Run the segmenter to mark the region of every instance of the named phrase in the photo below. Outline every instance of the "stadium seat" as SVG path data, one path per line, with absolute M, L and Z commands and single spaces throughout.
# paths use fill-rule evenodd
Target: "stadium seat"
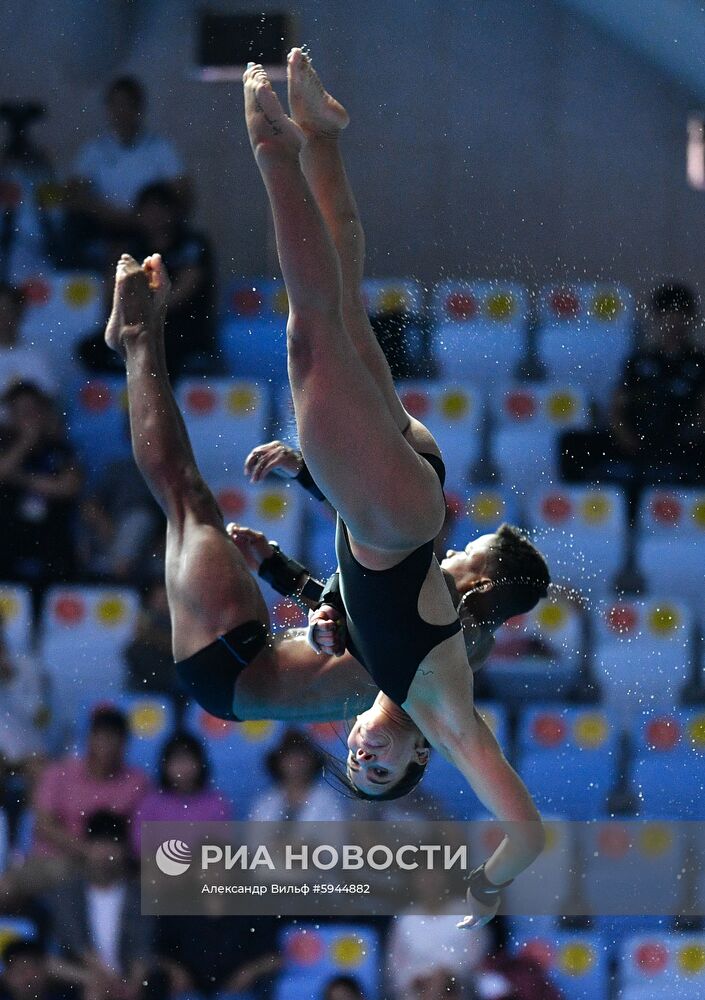
M 5 583 L 0 585 L 0 628 L 6 644 L 10 652 L 21 654 L 29 653 L 33 645 L 33 617 L 31 593 L 27 587 L 17 584 Z
M 659 1000 L 666 997 L 681 1000 L 700 1000 L 705 994 L 705 935 L 677 933 L 637 934 L 622 943 L 619 975 L 623 992 L 618 993 L 621 998 L 632 997 Z
M 213 717 L 194 702 L 187 709 L 185 720 L 187 730 L 203 740 L 212 768 L 213 785 L 234 803 L 236 819 L 246 819 L 252 802 L 272 784 L 265 767 L 265 755 L 277 745 L 285 728 L 283 723 L 268 721 L 249 721 L 241 723 L 230 722 Z
M 594 597 L 607 593 L 624 562 L 627 530 L 627 514 L 623 494 L 615 488 L 599 487 L 559 487 L 534 492 L 528 500 L 526 522 L 532 531 L 535 542 L 547 560 L 553 582 L 567 585 L 584 594 Z
M 513 953 L 537 962 L 544 967 L 566 1000 L 600 1000 L 608 996 L 609 970 L 600 938 L 596 933 L 555 931 L 549 934 L 523 937 L 516 935 L 511 943 Z
M 584 824 L 580 829 L 581 865 L 581 897 L 587 908 L 585 912 L 597 915 L 596 929 L 611 930 L 615 921 L 609 917 L 599 918 L 602 913 L 627 914 L 623 919 L 627 925 L 632 924 L 632 933 L 642 929 L 656 930 L 660 918 L 651 915 L 670 905 L 674 887 L 682 893 L 681 904 L 686 905 L 685 883 L 681 878 L 686 859 L 686 842 L 682 832 L 668 822 L 611 822 L 602 824 Z
M 617 767 L 619 728 L 614 719 L 602 709 L 547 706 L 528 709 L 521 717 L 516 768 L 531 792 L 540 811 L 574 820 L 590 820 L 606 815 L 607 799 L 617 780 Z
M 75 380 L 68 397 L 67 410 L 69 439 L 76 449 L 89 482 L 94 482 L 112 460 L 129 456 L 131 451 L 128 427 L 127 401 L 125 379 L 121 377 L 97 377 L 88 379 L 82 378 Z M 95 446 L 100 441 L 100 447 Z
M 76 344 L 80 339 L 93 333 L 105 322 L 103 285 L 99 276 L 91 273 L 67 272 L 54 272 L 31 277 L 21 285 L 28 305 L 22 320 L 21 329 L 24 342 L 35 342 L 49 355 L 59 382 L 64 382 L 79 369 L 73 359 Z
M 626 288 L 612 283 L 576 283 L 569 285 L 543 287 L 540 294 L 537 344 L 540 357 L 551 379 L 563 380 L 583 386 L 595 401 L 603 405 L 608 402 L 615 382 L 632 347 L 635 307 L 632 295 Z
M 449 489 L 461 489 L 469 483 L 473 466 L 480 454 L 483 412 L 483 400 L 477 390 L 464 383 L 427 381 L 423 382 L 404 382 L 398 389 L 401 400 L 408 412 L 425 424 L 438 443 L 446 466 L 446 479 Z
M 638 795 L 640 814 L 648 818 L 700 820 L 705 819 L 705 799 L 704 795 L 705 773 L 705 712 L 697 709 L 667 709 L 642 714 L 637 720 L 633 729 L 634 755 L 631 771 L 631 782 Z
M 687 600 L 694 610 L 700 611 L 705 590 L 705 490 L 681 490 L 659 487 L 645 492 L 641 503 L 636 551 L 638 567 L 650 592 L 669 593 L 673 598 Z
M 39 654 L 50 678 L 56 726 L 67 729 L 70 736 L 75 737 L 80 721 L 96 702 L 114 700 L 122 694 L 124 685 L 124 667 L 122 652 L 134 636 L 140 600 L 134 591 L 107 587 L 58 586 L 50 588 L 47 594 L 41 619 Z
M 490 398 L 492 403 L 492 427 L 490 455 L 493 465 L 498 471 L 503 484 L 520 494 L 525 494 L 540 487 L 549 488 L 559 482 L 558 467 L 559 436 L 564 432 L 584 427 L 587 421 L 587 408 L 584 394 L 579 388 L 559 384 L 547 385 L 519 385 L 507 386 Z
M 529 309 L 526 289 L 514 283 L 501 281 L 473 281 L 449 280 L 436 285 L 432 297 L 432 310 L 436 323 L 432 344 L 433 359 L 438 373 L 441 377 L 467 379 L 477 384 L 485 385 L 515 378 L 519 364 L 525 356 Z
M 286 381 L 286 342 L 285 335 L 288 312 L 288 301 L 283 282 L 278 279 L 252 278 L 248 279 L 237 279 L 226 288 L 224 304 L 224 317 L 219 332 L 219 343 L 228 371 L 237 378 L 245 377 Z
M 270 422 L 270 403 L 268 391 L 251 381 L 217 378 L 207 379 L 190 379 L 181 381 L 176 394 L 186 425 L 200 471 L 207 481 L 221 480 L 225 477 L 242 478 L 244 460 L 253 446 L 267 439 Z
M 340 923 L 333 926 L 318 925 L 312 924 L 285 928 L 281 933 L 280 946 L 283 956 L 283 962 L 276 1000 L 302 1000 L 306 997 L 316 997 L 321 995 L 326 982 L 332 977 L 345 974 L 354 976 L 361 984 L 364 994 L 372 1000 L 379 1000 L 379 979 L 382 960 L 379 936 L 365 925 Z
M 592 666 L 605 703 L 621 710 L 626 721 L 640 712 L 653 708 L 667 709 L 677 703 L 692 673 L 693 631 L 692 615 L 685 605 L 669 599 L 661 601 L 655 598 L 642 601 L 621 598 L 601 603 L 593 613 L 594 640 Z
M 498 487 L 469 487 L 456 491 L 451 486 L 445 490 L 447 503 L 453 515 L 447 536 L 446 543 L 449 548 L 461 550 L 471 541 L 485 534 L 494 532 L 502 522 L 515 523 L 520 520 L 516 498 L 506 490 Z
M 471 820 L 486 816 L 486 811 L 471 789 L 467 780 L 454 765 L 438 752 L 433 751 L 423 779 L 423 791 L 429 793 L 441 803 L 443 812 L 439 819 L 450 820 Z M 494 703 L 478 703 L 478 709 L 504 751 L 508 753 L 508 725 L 506 711 L 503 707 Z
M 263 483 L 252 486 L 242 475 L 226 479 L 214 479 L 211 484 L 216 499 L 226 522 L 231 521 L 262 531 L 271 540 L 275 540 L 287 554 L 300 560 L 303 555 L 303 515 L 306 497 L 298 485 L 284 480 L 269 479 Z
M 424 287 L 418 280 L 406 278 L 364 278 L 362 292 L 365 305 L 369 315 L 388 314 L 420 314 L 424 306 Z
M 335 571 L 337 564 L 335 548 L 336 516 L 327 504 L 312 500 L 311 503 L 304 503 L 305 564 L 310 568 L 314 576 L 325 580 Z
M 527 701 L 567 698 L 579 678 L 583 644 L 583 626 L 580 613 L 574 604 L 561 597 L 551 595 L 548 599 L 541 601 L 530 613 L 511 619 L 496 632 L 496 642 L 483 679 L 489 686 L 494 698 Z

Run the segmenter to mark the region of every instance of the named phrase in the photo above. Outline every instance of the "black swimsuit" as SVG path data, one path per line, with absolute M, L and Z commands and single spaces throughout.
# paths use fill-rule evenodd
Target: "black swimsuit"
M 347 616 L 348 650 L 366 669 L 380 689 L 398 705 L 402 706 L 421 662 L 441 642 L 461 631 L 459 618 L 446 625 L 434 625 L 422 620 L 418 611 L 419 595 L 434 557 L 434 540 L 427 541 L 391 569 L 376 571 L 362 566 L 355 558 L 350 547 L 347 527 L 338 515 L 336 538 L 336 551 L 340 573 L 339 585 Z M 421 454 L 437 472 L 442 486 L 445 479 L 445 468 L 441 459 L 431 454 Z

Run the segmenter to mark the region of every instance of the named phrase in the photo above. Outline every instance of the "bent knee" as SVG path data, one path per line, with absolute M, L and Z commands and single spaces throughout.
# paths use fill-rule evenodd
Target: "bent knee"
M 170 488 L 166 514 L 169 524 L 174 528 L 183 527 L 187 521 L 197 524 L 222 528 L 224 519 L 215 497 L 196 467 L 179 470 L 174 470 L 170 478 Z

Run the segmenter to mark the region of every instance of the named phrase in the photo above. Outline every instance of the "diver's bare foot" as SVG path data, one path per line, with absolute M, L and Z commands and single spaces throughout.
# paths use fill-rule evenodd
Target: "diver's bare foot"
M 325 90 L 307 54 L 299 47 L 292 49 L 288 56 L 287 67 L 289 105 L 293 119 L 307 134 L 335 138 L 349 123 L 349 116 L 344 107 Z
M 256 155 L 264 153 L 276 153 L 297 156 L 305 138 L 298 125 L 285 114 L 263 67 L 258 64 L 249 64 L 243 77 L 246 121 L 251 144 Z
M 168 291 L 168 279 L 159 255 L 154 255 L 145 261 L 145 266 L 140 266 L 134 258 L 124 253 L 117 264 L 112 310 L 105 331 L 105 344 L 125 358 L 125 339 L 138 334 L 149 328 L 163 315 Z

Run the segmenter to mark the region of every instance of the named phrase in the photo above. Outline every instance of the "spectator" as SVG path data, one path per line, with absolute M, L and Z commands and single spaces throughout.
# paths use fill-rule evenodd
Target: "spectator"
M 48 721 L 46 678 L 35 659 L 30 655 L 11 652 L 6 645 L 4 633 L 0 624 L 0 753 L 15 770 L 22 771 L 30 758 L 44 754 L 46 749 L 46 729 Z
M 149 787 L 149 779 L 141 769 L 129 767 L 124 763 L 129 724 L 124 714 L 113 708 L 101 706 L 92 715 L 85 756 L 67 756 L 49 764 L 38 784 L 33 801 L 36 819 L 34 852 L 25 868 L 33 870 L 39 869 L 52 881 L 65 877 L 77 863 L 82 863 L 90 854 L 85 837 L 85 817 L 96 811 L 109 809 L 129 822 Z
M 75 240 L 89 251 L 75 261 L 80 265 L 95 267 L 95 253 L 96 243 L 105 250 L 107 240 L 122 238 L 133 230 L 134 210 L 138 193 L 147 185 L 160 181 L 169 184 L 181 199 L 187 202 L 189 185 L 182 159 L 170 141 L 147 131 L 144 123 L 147 99 L 143 84 L 133 77 L 125 76 L 114 80 L 107 89 L 105 100 L 109 131 L 88 142 L 80 149 L 73 168 L 73 175 L 68 187 L 68 202 L 78 222 L 74 235 Z
M 187 701 L 175 671 L 171 639 L 171 623 L 164 580 L 158 580 L 151 583 L 145 597 L 137 625 L 135 637 L 125 651 L 125 659 L 128 670 L 128 688 L 135 693 L 150 693 L 166 695 L 174 701 L 180 717 Z
M 195 821 L 199 822 L 229 820 L 233 818 L 232 804 L 219 792 L 209 787 L 209 767 L 202 744 L 197 738 L 186 732 L 174 734 L 166 743 L 162 751 L 159 775 L 159 788 L 146 794 L 133 817 L 131 832 L 134 855 L 139 856 L 141 837 L 141 823 L 152 821 Z
M 569 481 L 614 480 L 629 488 L 633 505 L 640 486 L 659 483 L 698 484 L 705 482 L 705 449 L 703 445 L 705 425 L 705 355 L 693 344 L 693 331 L 699 314 L 695 294 L 686 286 L 674 284 L 657 288 L 652 297 L 653 344 L 640 347 L 627 361 L 613 403 L 608 430 L 592 432 L 573 432 L 564 436 L 561 447 L 562 475 Z
M 46 355 L 34 345 L 23 345 L 20 328 L 25 306 L 24 296 L 20 289 L 4 283 L 0 283 L 0 396 L 18 382 L 31 382 L 50 395 L 55 395 L 57 387 L 51 373 L 51 366 Z
M 82 481 L 75 454 L 67 442 L 52 400 L 40 388 L 30 383 L 18 383 L 5 394 L 4 400 L 7 410 L 7 422 L 0 430 L 0 519 L 4 527 L 0 540 L 0 578 L 25 580 L 40 586 L 52 581 L 70 579 L 74 572 L 74 546 L 71 528 L 77 512 L 77 500 Z
M 316 746 L 300 731 L 288 729 L 284 734 L 278 746 L 267 755 L 266 766 L 274 785 L 270 790 L 261 794 L 252 805 L 249 820 L 281 821 L 288 820 L 315 821 L 336 820 L 347 818 L 340 797 L 322 782 L 323 758 Z
M 2 952 L 2 959 L 5 967 L 0 979 L 0 1000 L 62 1000 L 71 994 L 67 983 L 62 983 L 59 977 L 53 976 L 51 970 L 52 962 L 39 942 L 34 940 L 16 939 L 7 944 Z
M 258 999 L 270 998 L 273 979 L 281 965 L 281 957 L 276 947 L 279 923 L 276 917 L 230 915 L 223 912 L 227 905 L 226 897 L 213 894 L 202 897 L 208 915 L 198 916 L 164 916 L 157 919 L 157 956 L 161 966 L 169 975 L 172 994 L 197 992 L 200 996 L 217 998 L 232 994 L 246 994 Z
M 185 220 L 183 205 L 172 185 L 160 181 L 145 188 L 137 195 L 135 218 L 136 233 L 129 242 L 130 249 L 136 259 L 141 260 L 150 253 L 159 252 L 163 256 L 171 278 L 172 288 L 168 303 L 166 347 L 168 369 L 173 379 L 185 374 L 211 372 L 215 368 L 216 347 L 214 333 L 214 271 L 210 247 L 204 236 L 188 227 Z M 86 367 L 106 373 L 115 371 L 115 355 L 105 344 L 103 331 L 97 331 L 79 345 L 79 357 Z
M 393 996 L 398 999 L 416 995 L 428 979 L 438 976 L 439 980 L 449 977 L 466 980 L 488 955 L 490 941 L 489 933 L 484 927 L 458 938 L 457 930 L 458 910 L 447 902 L 449 887 L 443 874 L 435 871 L 422 872 L 423 877 L 419 887 L 422 894 L 417 912 L 400 915 L 393 920 L 387 943 L 387 973 Z
M 85 1000 L 99 1000 L 116 997 L 120 1000 L 137 1000 L 149 965 L 154 927 L 150 919 L 141 915 L 140 889 L 137 881 L 128 876 L 128 825 L 124 816 L 107 811 L 99 811 L 89 815 L 83 834 L 85 869 L 80 876 L 60 888 L 49 902 L 58 957 L 55 967 L 70 981 L 83 987 Z
M 108 464 L 94 490 L 81 504 L 81 548 L 83 567 L 89 574 L 121 582 L 133 582 L 140 577 L 141 568 L 148 557 L 148 546 L 162 522 L 161 515 L 131 455 L 113 460 Z M 125 431 L 129 436 L 129 426 L 126 422 Z
M 321 1000 L 366 1000 L 360 984 L 354 977 L 344 975 L 340 975 L 329 980 L 325 986 Z

